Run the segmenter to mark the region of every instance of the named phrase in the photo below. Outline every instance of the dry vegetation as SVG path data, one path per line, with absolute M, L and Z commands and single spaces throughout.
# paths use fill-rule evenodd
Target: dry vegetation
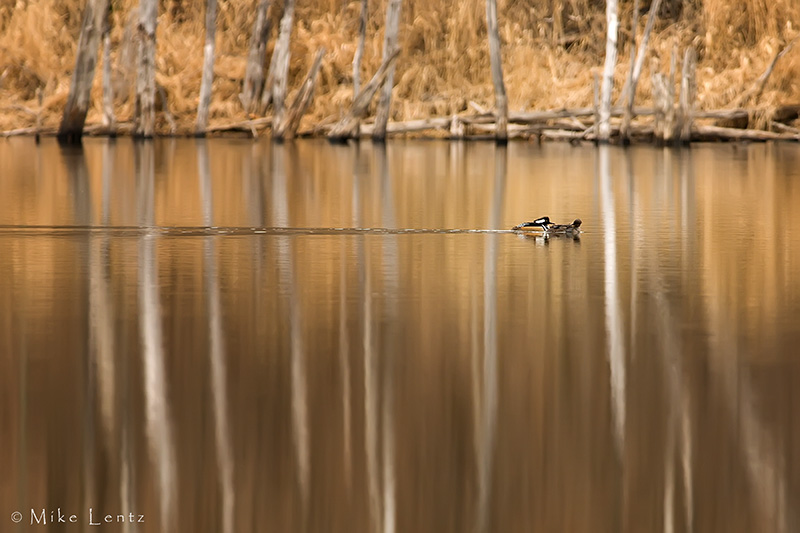
M 637 96 L 637 103 L 649 103 L 651 68 L 668 70 L 671 51 L 692 44 L 698 49 L 698 96 L 700 109 L 718 109 L 737 104 L 741 96 L 766 69 L 776 53 L 799 34 L 800 3 L 787 0 L 664 0 Z M 605 23 L 602 0 L 499 0 L 499 12 L 506 82 L 512 111 L 592 105 L 592 72 L 598 72 L 603 60 Z M 471 101 L 490 108 L 493 102 L 483 2 L 456 0 L 404 0 L 400 40 L 402 51 L 397 67 L 393 120 L 404 120 L 464 112 Z M 73 0 L 0 0 L 0 130 L 34 125 L 38 89 L 43 93 L 43 125 L 56 127 L 67 96 L 84 1 Z M 320 45 L 328 50 L 320 74 L 315 99 L 304 122 L 306 126 L 332 122 L 340 117 L 352 97 L 352 59 L 355 52 L 359 3 L 328 0 L 298 1 L 291 53 L 290 84 L 296 90 Z M 157 82 L 165 88 L 170 108 L 182 131 L 192 131 L 200 83 L 204 33 L 203 1 L 162 0 L 157 37 Z M 211 125 L 245 119 L 239 99 L 256 0 L 220 1 Z M 117 117 L 124 122 L 131 117 L 130 84 L 136 51 L 131 40 L 136 0 L 113 0 L 112 56 Z M 800 44 L 779 61 L 758 101 L 749 103 L 765 116 L 778 105 L 800 103 Z M 369 78 L 380 62 L 386 0 L 371 2 L 362 78 Z M 623 86 L 628 68 L 632 0 L 621 2 L 621 52 L 615 80 L 616 92 Z M 89 124 L 100 121 L 100 78 L 98 65 Z M 274 41 L 281 1 L 276 0 L 271 11 L 273 27 L 268 54 Z M 648 16 L 649 1 L 643 0 L 637 32 L 640 37 Z M 165 132 L 167 125 L 160 118 L 159 128 Z

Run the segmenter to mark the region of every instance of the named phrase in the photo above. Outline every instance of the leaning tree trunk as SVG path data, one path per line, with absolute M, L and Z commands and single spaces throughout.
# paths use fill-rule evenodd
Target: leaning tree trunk
M 273 131 L 273 138 L 278 140 L 287 139 L 291 139 L 295 137 L 300 121 L 307 110 L 313 98 L 316 81 L 323 57 L 326 49 L 322 48 L 317 51 L 311 67 L 292 104 L 285 115 L 284 121 Z
M 328 134 L 328 139 L 332 142 L 345 142 L 349 139 L 355 138 L 358 134 L 360 121 L 366 113 L 369 106 L 377 90 L 385 80 L 389 69 L 399 55 L 399 51 L 397 48 L 390 56 L 383 61 L 378 70 L 370 81 L 363 89 L 354 100 L 350 110 L 346 116 L 333 126 Z
M 380 141 L 385 140 L 386 135 L 386 131 L 390 110 L 395 64 L 393 63 L 390 67 L 383 85 L 381 94 L 379 99 L 375 123 L 375 128 L 372 136 L 373 140 Z M 401 0 L 389 0 L 389 4 L 387 9 L 385 35 L 383 50 L 383 61 L 397 49 L 399 20 L 400 16 Z
M 138 63 L 134 135 L 141 137 L 149 138 L 154 135 L 155 127 L 155 45 L 158 4 L 158 0 L 140 0 L 139 24 L 138 28 L 139 34 L 139 52 Z
M 251 40 L 242 92 L 240 98 L 246 113 L 250 114 L 254 112 L 264 88 L 264 63 L 266 48 L 270 30 L 270 21 L 268 15 L 271 0 L 259 0 Z
M 621 130 L 621 135 L 623 142 L 629 141 L 630 123 L 632 119 L 636 90 L 643 66 L 643 64 L 649 41 L 649 38 L 659 11 L 661 0 L 654 0 L 651 4 L 650 11 L 641 44 L 636 52 L 636 56 L 630 68 L 629 77 L 622 95 L 625 107 Z M 635 41 L 636 24 L 634 24 L 633 32 Z M 638 5 L 634 5 L 635 12 L 638 12 Z
M 624 87 L 621 95 L 620 104 L 627 98 L 632 98 L 630 91 L 635 94 L 636 87 L 641 74 L 650 36 L 655 22 L 658 17 L 658 13 L 660 9 L 661 0 L 653 0 L 649 9 L 648 19 L 646 25 L 641 44 L 637 47 L 635 61 L 632 65 L 631 74 Z M 633 30 L 635 39 L 635 27 Z
M 86 5 L 78 45 L 75 68 L 71 81 L 69 95 L 57 136 L 59 143 L 80 143 L 81 136 L 89 106 L 91 88 L 97 59 L 98 49 L 104 26 L 108 8 L 108 0 L 89 0 Z
M 486 0 L 486 12 L 490 52 L 491 70 L 495 93 L 496 121 L 496 131 L 495 135 L 497 143 L 503 143 L 507 142 L 508 104 L 503 76 L 499 34 L 498 30 L 497 9 L 497 5 L 496 0 Z
M 273 116 L 273 130 L 283 123 L 285 111 L 285 102 L 290 55 L 290 42 L 295 4 L 295 0 L 286 0 L 283 16 L 281 18 L 279 35 L 277 44 L 276 55 L 274 81 L 272 88 Z
M 609 141 L 611 129 L 610 124 L 611 98 L 611 94 L 613 87 L 613 76 L 616 63 L 618 27 L 618 11 L 617 0 L 607 0 L 606 10 L 607 28 L 606 54 L 603 75 L 601 94 L 599 136 L 598 141 L 605 144 Z
M 215 38 L 216 22 L 217 0 L 206 0 L 206 38 L 204 48 L 204 60 L 202 77 L 199 100 L 196 127 L 196 134 L 200 135 L 204 135 L 207 127 L 213 80 L 213 72 L 215 52 Z

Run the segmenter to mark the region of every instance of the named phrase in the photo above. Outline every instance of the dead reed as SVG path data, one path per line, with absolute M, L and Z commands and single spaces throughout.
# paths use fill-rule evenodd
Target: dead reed
M 637 94 L 637 104 L 649 104 L 651 69 L 668 70 L 671 51 L 693 44 L 698 51 L 698 107 L 704 109 L 730 107 L 759 78 L 779 51 L 800 32 L 800 4 L 787 0 L 665 0 L 650 44 L 649 55 Z M 499 0 L 499 21 L 506 86 L 512 111 L 592 105 L 592 76 L 602 66 L 604 39 L 603 2 L 588 0 L 533 0 L 526 2 Z M 470 101 L 491 108 L 493 99 L 483 2 L 460 0 L 406 0 L 403 4 L 392 121 L 447 115 L 467 111 Z M 0 130 L 34 125 L 39 108 L 37 90 L 44 94 L 41 116 L 44 127 L 56 127 L 67 96 L 81 18 L 82 0 L 0 0 Z M 302 123 L 308 126 L 341 118 L 352 98 L 352 62 L 357 44 L 359 1 L 314 0 L 298 3 L 291 44 L 290 99 L 294 96 L 319 47 L 328 50 L 320 71 L 314 100 Z M 203 61 L 204 2 L 162 1 L 157 34 L 157 83 L 165 89 L 169 107 L 182 133 L 193 130 Z M 211 126 L 246 119 L 239 100 L 256 0 L 231 0 L 219 2 L 216 64 L 210 115 Z M 129 120 L 133 110 L 131 92 L 136 49 L 131 44 L 137 0 L 113 1 L 112 58 L 117 120 Z M 766 117 L 779 104 L 800 103 L 800 49 L 799 45 L 779 61 L 758 100 L 748 104 Z M 381 61 L 386 0 L 371 3 L 361 79 L 369 79 Z M 621 2 L 620 61 L 615 72 L 615 101 L 628 69 L 633 0 Z M 101 122 L 100 72 L 98 68 L 88 123 Z M 641 2 L 643 9 L 636 31 L 640 38 L 648 16 L 648 1 Z M 282 2 L 276 1 L 271 8 L 272 27 L 276 28 Z M 270 55 L 276 34 L 274 28 L 267 51 Z M 165 132 L 168 124 L 159 121 L 158 131 Z

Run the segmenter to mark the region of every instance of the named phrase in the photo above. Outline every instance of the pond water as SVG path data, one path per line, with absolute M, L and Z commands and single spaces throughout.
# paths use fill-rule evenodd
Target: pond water
M 82 151 L 61 149 L 52 141 L 0 140 L 0 472 L 0 530 L 20 532 L 45 521 L 58 529 L 59 512 L 83 525 L 104 521 L 105 531 L 199 532 L 300 531 L 468 532 L 510 531 L 797 531 L 800 526 L 800 150 L 797 145 L 701 145 L 682 150 L 513 143 L 502 149 L 491 144 L 412 141 L 342 146 L 307 140 L 281 145 L 249 140 L 86 140 Z M 562 224 L 580 216 L 584 231 L 578 239 L 514 234 L 506 229 L 544 214 Z

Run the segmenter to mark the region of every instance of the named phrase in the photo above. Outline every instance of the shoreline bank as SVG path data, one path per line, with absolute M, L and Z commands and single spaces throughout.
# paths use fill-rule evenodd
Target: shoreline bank
M 611 101 L 623 108 L 638 43 L 644 61 L 628 126 L 612 109 L 611 137 L 624 128 L 633 143 L 655 137 L 670 145 L 678 135 L 684 142 L 707 139 L 792 140 L 800 131 L 797 109 L 800 101 L 800 47 L 792 48 L 798 33 L 789 22 L 800 10 L 781 0 L 767 7 L 756 26 L 752 20 L 754 5 L 747 4 L 737 13 L 723 10 L 724 0 L 705 0 L 675 13 L 659 10 L 657 0 L 634 13 L 634 2 L 620 2 L 619 60 L 613 68 Z M 529 12 L 512 3 L 499 2 L 498 12 L 503 74 L 510 108 L 508 137 L 574 140 L 593 140 L 598 116 L 593 81 L 600 73 L 604 56 L 605 20 L 601 10 L 585 1 L 551 3 L 534 0 Z M 460 5 L 456 0 L 435 0 L 434 4 L 403 1 L 397 57 L 387 134 L 448 138 L 483 138 L 495 132 L 494 100 L 483 4 Z M 81 1 L 52 0 L 14 10 L 0 10 L 0 103 L 0 135 L 49 135 L 58 128 L 67 102 L 81 24 Z M 298 7 L 289 42 L 286 103 L 296 100 L 319 49 L 326 49 L 310 99 L 299 118 L 297 136 L 323 136 L 351 109 L 358 78 L 378 71 L 382 61 L 385 5 L 373 6 L 366 14 L 355 1 L 338 10 L 316 1 Z M 172 2 L 158 14 L 156 46 L 155 136 L 195 136 L 205 35 L 203 3 Z M 217 14 L 216 58 L 206 134 L 265 134 L 273 125 L 269 109 L 248 114 L 241 100 L 248 58 L 247 49 L 257 0 L 230 0 Z M 136 36 L 136 1 L 121 0 L 109 14 L 108 53 L 99 54 L 89 96 L 86 134 L 128 135 L 135 118 Z M 268 29 L 263 68 L 267 66 L 280 38 Z M 282 5 L 271 5 L 266 19 L 274 30 L 282 19 Z M 376 105 L 367 103 L 360 135 L 371 135 L 368 118 L 375 115 Z M 697 56 L 687 71 L 685 58 L 690 50 Z M 688 72 L 691 99 L 683 99 Z

